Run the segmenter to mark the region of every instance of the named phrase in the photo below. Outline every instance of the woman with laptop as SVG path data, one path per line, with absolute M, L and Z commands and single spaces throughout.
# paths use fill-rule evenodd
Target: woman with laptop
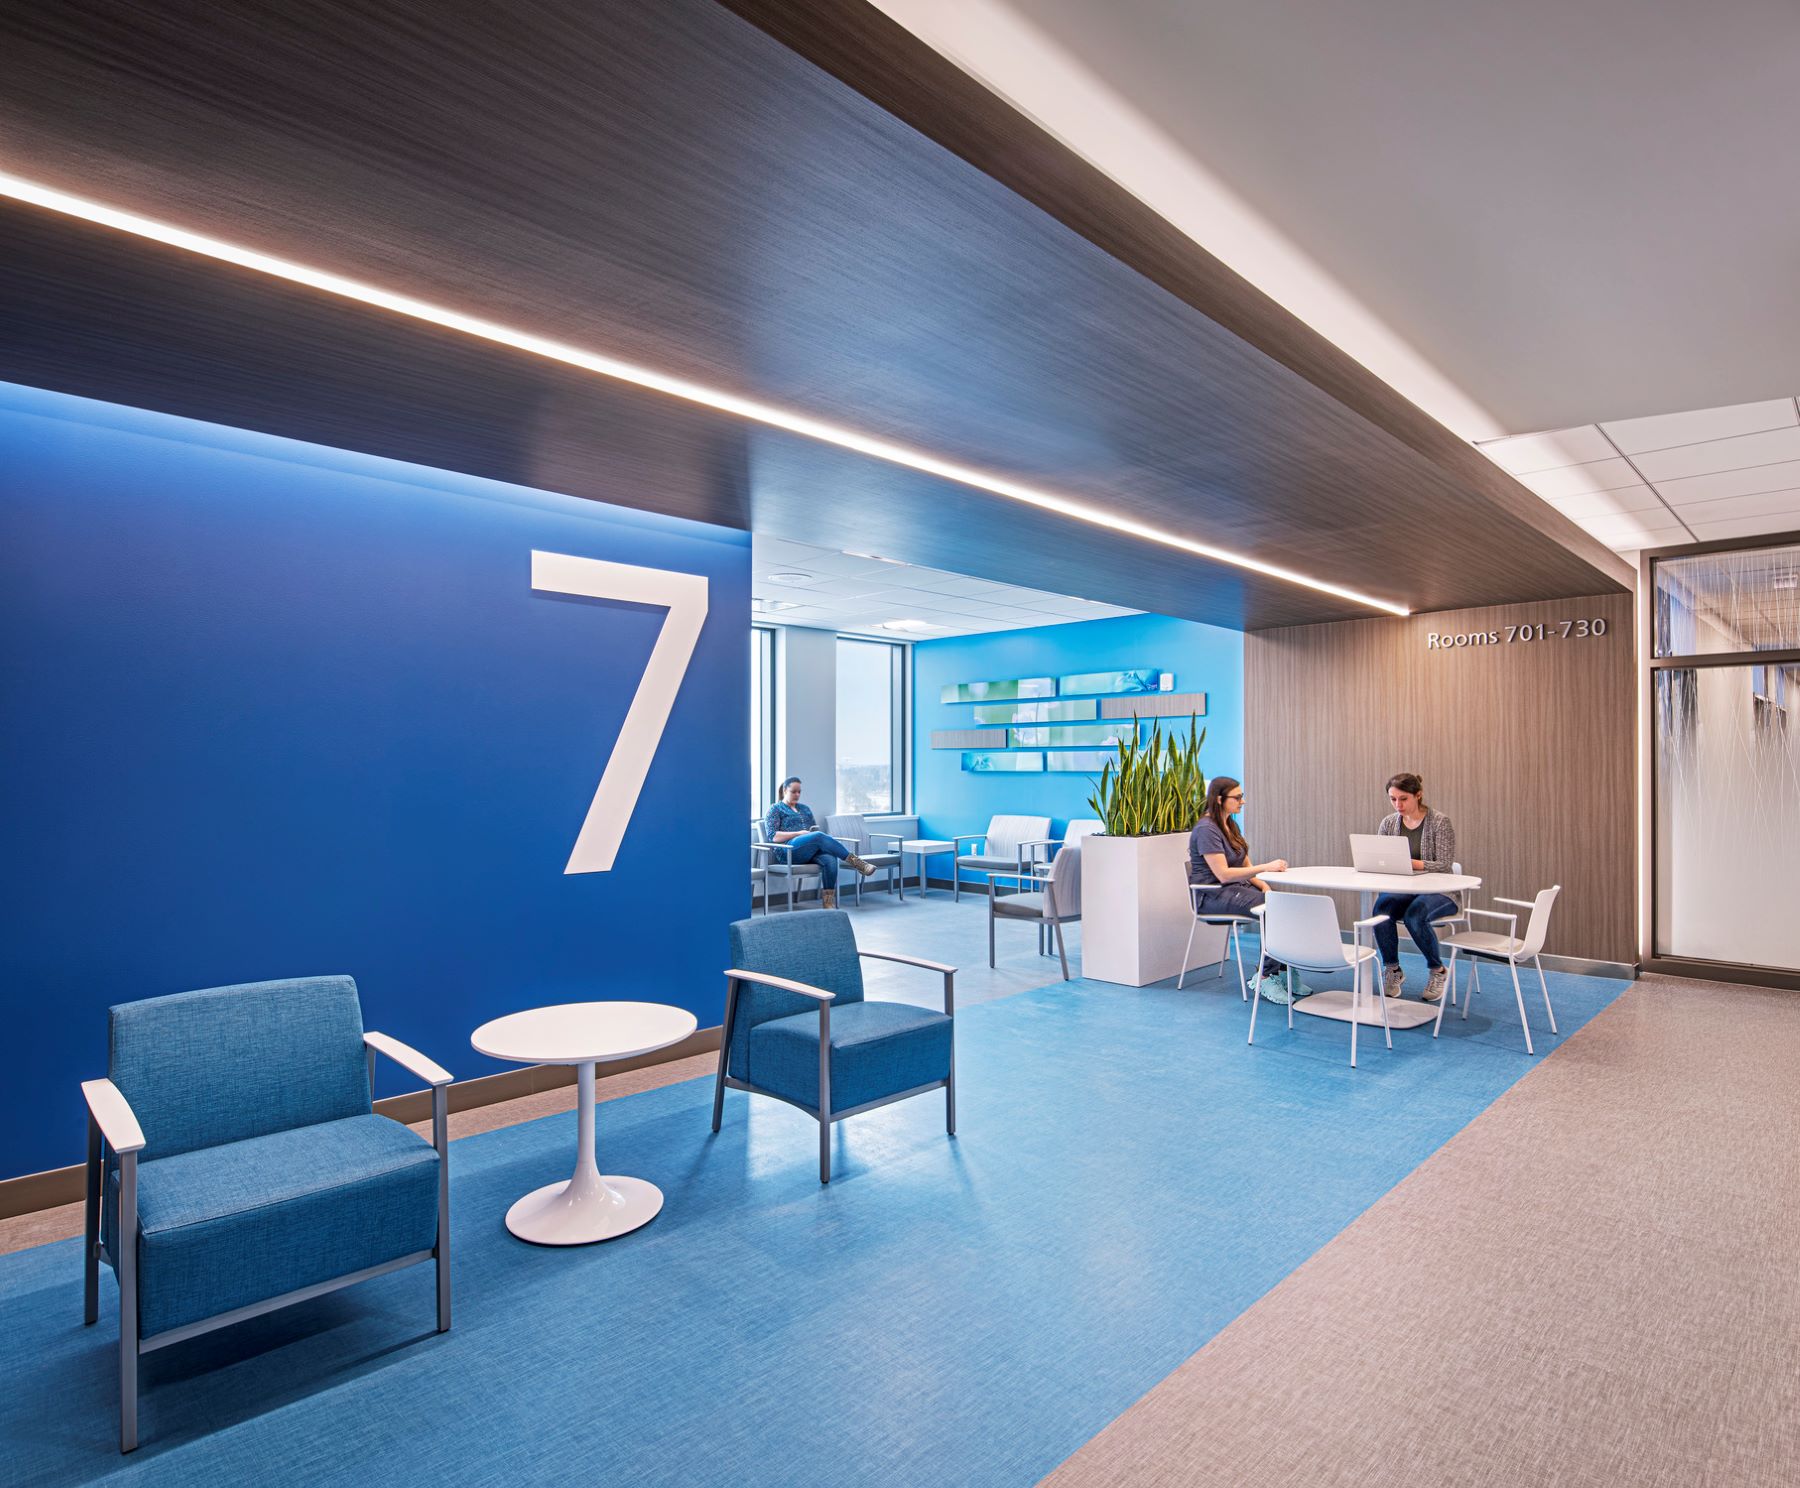
M 1248 914 L 1264 902 L 1267 886 L 1256 877 L 1260 873 L 1285 871 L 1289 863 L 1277 858 L 1260 864 L 1251 864 L 1247 842 L 1236 819 L 1244 804 L 1244 793 L 1238 780 L 1220 775 L 1209 782 L 1204 813 L 1191 831 L 1188 860 L 1188 881 L 1197 914 Z M 1270 1001 L 1284 1004 L 1290 1000 L 1282 983 L 1287 967 L 1265 955 L 1254 983 L 1260 993 Z
M 1421 999 L 1431 1004 L 1441 999 L 1447 980 L 1433 923 L 1456 916 L 1459 907 L 1449 896 L 1439 893 L 1386 893 L 1376 897 L 1371 913 L 1388 917 L 1373 929 L 1383 965 L 1383 990 L 1388 997 L 1397 997 L 1404 991 L 1404 973 L 1399 963 L 1398 928 L 1403 923 L 1428 964 L 1428 980 Z M 1413 772 L 1392 775 L 1386 786 L 1392 812 L 1380 824 L 1378 835 L 1405 838 L 1413 872 L 1451 873 L 1456 855 L 1456 834 L 1450 818 L 1425 803 L 1422 778 Z

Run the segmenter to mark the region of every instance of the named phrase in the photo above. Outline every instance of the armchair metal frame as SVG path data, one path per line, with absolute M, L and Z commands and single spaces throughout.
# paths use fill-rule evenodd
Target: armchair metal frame
M 796 891 L 797 881 L 808 876 L 823 879 L 817 863 L 793 863 L 790 856 L 775 858 L 773 854 L 790 854 L 790 844 L 759 841 L 751 843 L 752 854 L 767 854 L 762 865 L 764 913 L 768 915 L 770 902 L 769 879 L 770 871 L 778 871 L 786 880 L 789 911 L 793 912 L 797 908 Z
M 432 1087 L 433 1145 L 439 1156 L 437 1232 L 434 1247 L 142 1338 L 138 1332 L 137 1215 L 138 1160 L 147 1140 L 123 1092 L 107 1077 L 83 1082 L 82 1089 L 88 1110 L 84 1267 L 84 1326 L 98 1322 L 99 1266 L 103 1258 L 115 1267 L 120 1293 L 119 1313 L 120 1451 L 128 1454 L 138 1446 L 138 1361 L 143 1354 L 429 1260 L 437 1264 L 437 1332 L 451 1328 L 447 1087 L 453 1078 L 448 1071 L 400 1041 L 375 1031 L 363 1034 L 372 1100 L 376 1056 L 383 1053 Z M 113 1232 L 121 1253 L 111 1256 L 102 1240 L 100 1220 L 107 1149 L 119 1162 L 118 1216 Z
M 1062 925 L 1081 921 L 1081 912 L 1064 915 L 1041 912 L 1037 915 L 1007 911 L 1004 906 L 1007 897 L 998 892 L 1000 882 L 1014 882 L 1017 886 L 1016 893 L 1032 892 L 1023 886 L 1028 883 L 1037 884 L 1043 897 L 1044 911 L 1048 911 L 1054 898 L 1054 864 L 1046 860 L 1042 865 L 1012 873 L 996 870 L 988 872 L 988 932 L 990 969 L 996 964 L 996 924 L 998 917 L 1032 921 L 1039 927 L 1039 954 L 1044 954 L 1043 944 L 1046 932 L 1052 932 L 1064 980 L 1070 979 Z M 1021 853 L 1027 847 L 1034 844 L 1021 844 Z
M 1200 909 L 1199 897 L 1204 885 L 1190 884 L 1189 891 L 1193 917 L 1177 985 L 1178 990 L 1184 989 L 1195 935 L 1200 924 L 1227 928 L 1227 940 L 1215 970 L 1215 976 L 1222 977 L 1227 960 L 1234 955 L 1239 975 L 1241 998 L 1248 1001 L 1249 995 L 1241 948 L 1240 932 L 1244 927 L 1258 925 L 1252 914 L 1223 911 L 1209 912 Z
M 1260 924 L 1263 952 L 1286 966 L 1288 1029 L 1293 1029 L 1296 969 L 1323 973 L 1350 970 L 1353 980 L 1350 1020 L 1350 1066 L 1356 1068 L 1360 1002 L 1365 995 L 1373 998 L 1380 1008 L 1386 1049 L 1393 1049 L 1386 997 L 1374 980 L 1373 971 L 1379 959 L 1374 944 L 1364 945 L 1361 932 L 1367 928 L 1372 943 L 1374 928 L 1390 918 L 1386 915 L 1373 915 L 1353 922 L 1351 944 L 1345 947 L 1332 912 L 1332 940 L 1310 947 L 1271 946 L 1266 919 L 1272 900 L 1251 909 Z M 1253 1044 L 1257 1011 L 1262 998 L 1260 994 L 1250 998 L 1252 1013 L 1247 1043 Z M 1370 972 L 1368 993 L 1363 990 L 1365 967 Z M 1326 946 L 1335 948 L 1335 956 Z
M 1480 932 L 1448 937 L 1442 943 L 1450 948 L 1448 995 L 1440 1000 L 1432 1037 L 1439 1037 L 1445 1005 L 1455 1000 L 1457 958 L 1459 953 L 1469 956 L 1470 979 L 1463 992 L 1461 1017 L 1466 1021 L 1474 993 L 1479 987 L 1479 963 L 1484 959 L 1509 965 L 1527 1054 L 1535 1054 L 1518 969 L 1520 961 L 1530 961 L 1537 973 L 1552 1035 L 1558 1032 L 1547 984 L 1541 964 L 1541 950 L 1547 934 L 1549 917 L 1561 888 L 1560 884 L 1529 901 L 1495 896 L 1493 903 L 1513 906 L 1515 910 L 1531 911 L 1524 938 L 1518 935 L 1519 914 L 1465 907 L 1464 915 L 1506 921 L 1505 946 L 1490 946 L 1474 943 Z
M 830 1008 L 836 993 L 780 976 L 737 968 L 726 969 L 728 985 L 713 1108 L 712 1131 L 721 1130 L 724 1095 L 727 1088 L 781 1100 L 812 1117 L 819 1125 L 820 1182 L 828 1185 L 831 1174 L 830 1125 L 848 1117 L 940 1088 L 946 1090 L 946 1132 L 955 1136 L 955 1051 L 952 1031 L 949 1071 L 944 1080 L 930 1082 L 840 1111 L 832 1111 L 830 1081 Z M 817 1109 L 761 1086 L 729 1076 L 728 1069 L 740 985 L 746 981 L 810 998 L 819 1006 L 819 1105 Z M 954 967 L 917 957 L 859 949 L 858 957 L 895 962 L 942 974 L 945 1016 L 954 1018 Z
M 962 845 L 966 842 L 976 842 L 987 843 L 990 833 L 986 832 L 957 834 L 953 839 L 953 863 L 952 876 L 953 902 L 959 902 L 962 865 L 961 860 L 965 854 Z M 1059 839 L 1035 839 L 1017 844 L 1016 867 L 1023 872 L 1035 856 L 1029 849 L 1057 841 Z M 988 887 L 991 896 L 992 887 L 991 878 L 993 873 L 1004 870 L 980 869 L 990 877 Z

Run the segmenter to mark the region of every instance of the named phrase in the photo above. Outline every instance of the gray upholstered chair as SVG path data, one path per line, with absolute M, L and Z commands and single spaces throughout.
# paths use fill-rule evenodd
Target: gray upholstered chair
M 959 901 L 961 873 L 966 869 L 990 875 L 997 871 L 1018 871 L 1024 868 L 1032 854 L 1027 844 L 1049 842 L 1051 818 L 1044 816 L 1003 816 L 992 817 L 989 828 L 983 833 L 961 834 L 953 838 L 957 853 L 953 884 L 953 899 Z M 980 852 L 965 852 L 964 843 L 981 843 Z
M 751 848 L 753 860 L 760 859 L 763 865 L 764 881 L 764 910 L 768 912 L 771 886 L 786 885 L 790 912 L 796 908 L 797 888 L 821 879 L 821 870 L 816 862 L 794 863 L 789 860 L 788 845 L 771 843 L 765 839 L 762 818 L 751 818 Z
M 871 832 L 861 814 L 832 814 L 826 818 L 826 831 L 876 869 L 886 869 L 885 886 L 891 893 L 898 889 L 899 897 L 904 900 L 904 880 L 902 854 L 898 850 L 900 843 L 906 840 L 903 834 Z M 856 902 L 860 905 L 863 874 L 850 873 L 855 882 Z M 879 848 L 875 845 L 883 841 L 891 845 L 887 848 Z
M 1047 928 L 1053 932 L 1064 979 L 1070 979 L 1062 926 L 1081 919 L 1081 850 L 1078 842 L 1072 846 L 1064 845 L 1049 863 L 1010 872 L 992 871 L 989 876 L 988 917 L 989 960 L 991 969 L 996 964 L 995 927 L 999 919 L 1023 920 L 1037 924 L 1041 932 Z M 1003 886 L 1014 884 L 1017 892 L 1006 893 Z
M 720 1130 L 726 1088 L 770 1096 L 796 1106 L 818 1122 L 820 1183 L 831 1181 L 830 1126 L 857 1113 L 937 1089 L 946 1091 L 946 1131 L 955 1135 L 953 967 L 908 956 L 858 949 L 847 912 L 830 911 L 797 919 L 745 919 L 729 926 L 731 958 L 712 1121 L 713 1132 Z M 943 1013 L 906 1003 L 865 999 L 860 962 L 863 957 L 898 962 L 943 976 Z
M 228 986 L 122 1004 L 111 1008 L 109 1077 L 83 1083 L 89 1113 L 84 1317 L 97 1322 L 99 1260 L 115 1270 L 120 1293 L 121 1452 L 137 1446 L 137 1369 L 141 1354 L 419 1262 L 436 1261 L 438 1332 L 450 1327 L 446 1071 L 396 1039 L 364 1031 L 355 983 L 345 975 Z M 371 1092 L 376 1053 L 384 1053 L 432 1087 L 434 1143 L 372 1110 Z

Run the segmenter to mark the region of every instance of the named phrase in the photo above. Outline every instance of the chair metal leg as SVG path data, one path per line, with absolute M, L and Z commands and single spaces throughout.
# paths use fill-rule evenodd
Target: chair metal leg
M 734 1029 L 735 1007 L 738 991 L 738 981 L 734 978 L 728 980 L 727 999 L 721 1030 L 721 1038 L 712 1117 L 712 1129 L 716 1134 L 721 1127 L 728 1057 Z
M 994 969 L 996 964 L 995 931 L 995 916 L 991 897 L 988 904 L 988 927 L 989 959 L 990 969 Z
M 1194 938 L 1200 921 L 1197 915 L 1192 921 L 1182 962 L 1182 966 L 1178 979 L 1177 985 L 1178 991 L 1184 987 L 1186 973 L 1190 962 Z
M 137 1253 L 137 1154 L 120 1154 L 119 1167 L 120 1186 L 117 1222 L 115 1226 L 116 1266 L 120 1291 L 119 1316 L 120 1448 L 122 1455 L 138 1447 L 138 1385 L 139 1335 Z
M 956 1136 L 955 1088 L 955 1060 L 954 1049 L 952 1045 L 949 1070 L 946 1086 L 946 1130 L 948 1135 Z
M 1370 987 L 1370 992 L 1381 1007 L 1386 1046 L 1390 1051 L 1392 1047 L 1391 1032 L 1391 1025 L 1389 1020 L 1388 1005 L 1389 1000 L 1377 985 L 1373 976 L 1371 966 Z
M 828 1185 L 831 1177 L 831 1119 L 832 1101 L 831 1092 L 830 1031 L 829 1004 L 820 1004 L 820 1039 L 818 1097 L 820 1179 L 821 1185 Z
M 1538 975 L 1551 1031 L 1554 1034 L 1558 1032 L 1544 974 L 1541 967 L 1541 960 L 1534 955 L 1534 966 Z
M 1251 1000 L 1252 1012 L 1247 1043 L 1254 1045 L 1254 1032 L 1258 1006 L 1261 1000 L 1260 994 Z
M 1244 969 L 1241 944 L 1240 925 L 1234 921 L 1229 930 L 1230 944 L 1234 954 L 1239 975 L 1241 1000 L 1248 1000 L 1247 980 Z
M 1534 1053 L 1526 1013 L 1522 991 L 1518 976 L 1516 962 L 1509 957 L 1509 964 L 1528 1055 Z
M 451 1324 L 450 1217 L 450 1198 L 447 1117 L 447 1088 L 442 1085 L 433 1088 L 433 1122 L 434 1144 L 439 1156 L 438 1218 L 435 1257 L 437 1303 L 437 1329 L 440 1333 L 449 1331 Z
M 98 1309 L 100 1192 L 102 1183 L 103 1147 L 99 1125 L 90 1113 L 88 1119 L 88 1150 L 86 1178 L 84 1270 L 84 1325 L 92 1325 L 97 1321 Z
M 1058 955 L 1064 981 L 1069 980 L 1070 976 L 1060 919 L 1053 922 L 1053 926 Z
M 1359 961 L 1353 976 L 1352 1002 L 1351 1007 L 1350 1065 L 1354 1069 L 1357 1064 L 1357 1051 L 1359 1016 L 1363 977 L 1361 964 Z
M 1296 977 L 1294 970 L 1291 965 L 1285 969 L 1284 976 L 1285 986 L 1288 994 L 1287 1013 L 1287 1027 L 1291 1031 L 1293 1027 L 1293 1012 L 1295 999 Z
M 1447 968 L 1448 974 L 1448 985 L 1444 996 L 1440 998 L 1434 1021 L 1433 1039 L 1438 1038 L 1446 1006 L 1454 1001 L 1457 973 L 1457 948 L 1453 946 Z
M 1464 990 L 1461 1018 L 1467 1020 L 1472 1003 L 1474 994 L 1479 988 L 1479 974 L 1480 958 L 1472 956 L 1470 964 L 1470 980 Z

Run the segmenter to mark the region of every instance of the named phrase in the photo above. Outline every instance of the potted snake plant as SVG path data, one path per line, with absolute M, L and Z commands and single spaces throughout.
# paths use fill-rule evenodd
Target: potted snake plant
M 1130 986 L 1143 986 L 1179 974 L 1194 926 L 1186 884 L 1186 858 L 1189 833 L 1205 807 L 1206 779 L 1199 760 L 1206 733 L 1191 716 L 1186 737 L 1164 737 L 1160 719 L 1154 722 L 1147 742 L 1136 725 L 1120 744 L 1117 761 L 1105 764 L 1089 803 L 1106 830 L 1085 839 L 1082 846 L 1083 976 Z M 1203 925 L 1193 937 L 1190 965 L 1201 966 L 1217 960 L 1224 945 L 1224 931 Z

